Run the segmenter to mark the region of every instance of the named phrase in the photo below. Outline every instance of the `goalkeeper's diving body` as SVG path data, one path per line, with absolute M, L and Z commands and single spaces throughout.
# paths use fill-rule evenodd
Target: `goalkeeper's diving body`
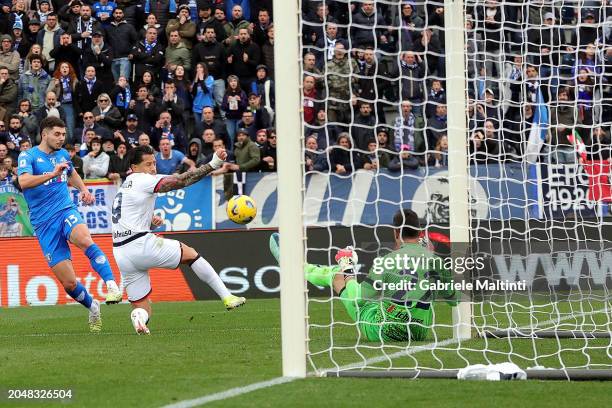
M 306 263 L 304 269 L 306 280 L 317 286 L 331 287 L 340 298 L 346 310 L 352 319 L 357 322 L 361 333 L 369 341 L 420 341 L 425 339 L 433 322 L 433 304 L 435 299 L 440 299 L 451 305 L 456 305 L 457 293 L 453 290 L 433 291 L 419 286 L 420 281 L 431 282 L 435 281 L 450 282 L 452 273 L 444 268 L 442 260 L 420 242 L 420 226 L 417 214 L 407 208 L 396 212 L 393 220 L 396 249 L 383 257 L 376 263 L 379 267 L 372 267 L 364 281 L 359 284 L 353 270 L 357 262 L 357 256 L 353 248 L 349 247 L 339 250 L 335 257 L 339 265 L 329 266 L 310 264 Z M 397 264 L 396 259 L 422 259 L 418 266 L 410 268 L 404 268 Z M 278 233 L 270 237 L 270 249 L 278 262 L 279 256 Z M 422 262 L 435 259 L 439 262 Z M 389 257 L 392 261 L 385 262 Z M 408 263 L 414 266 L 413 262 Z

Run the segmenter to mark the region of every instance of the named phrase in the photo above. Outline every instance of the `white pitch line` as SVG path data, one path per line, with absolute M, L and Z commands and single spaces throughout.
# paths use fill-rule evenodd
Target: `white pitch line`
M 251 384 L 246 386 L 233 388 L 228 390 L 212 394 L 189 400 L 185 400 L 175 403 L 163 406 L 162 408 L 189 408 L 203 405 L 212 402 L 222 400 L 265 388 L 291 382 L 298 379 L 298 377 L 278 377 L 273 379 L 261 382 Z
M 200 406 L 212 402 L 231 398 L 254 391 L 279 385 L 292 382 L 302 378 L 294 377 L 277 377 L 270 380 L 251 384 L 245 386 L 232 388 L 225 391 L 207 395 L 193 399 L 180 401 L 175 403 L 163 406 L 160 408 L 190 408 Z M 434 349 L 434 348 L 447 346 L 458 342 L 458 339 L 447 339 L 447 340 L 432 342 L 427 344 L 415 346 L 387 355 L 370 358 L 360 362 L 320 370 L 316 372 L 308 372 L 309 375 L 323 374 L 332 371 L 340 371 L 355 368 L 361 368 L 373 364 Z M 539 326 L 559 323 L 559 322 L 583 316 L 591 315 L 606 311 L 606 308 L 601 310 L 566 316 L 541 322 L 534 326 L 527 326 L 519 328 L 519 330 L 534 329 Z

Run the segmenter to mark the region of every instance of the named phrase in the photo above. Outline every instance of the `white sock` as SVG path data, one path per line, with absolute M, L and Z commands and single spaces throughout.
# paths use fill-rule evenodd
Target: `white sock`
M 222 281 L 214 269 L 205 259 L 200 256 L 198 259 L 191 264 L 191 267 L 196 274 L 199 278 L 201 280 L 209 285 L 217 294 L 222 300 L 231 294 Z
M 119 291 L 119 289 L 117 283 L 113 280 L 107 280 L 106 283 L 107 289 L 110 291 Z
M 99 314 L 100 308 L 100 306 L 98 302 L 92 301 L 92 302 L 89 308 L 90 311 L 95 314 Z

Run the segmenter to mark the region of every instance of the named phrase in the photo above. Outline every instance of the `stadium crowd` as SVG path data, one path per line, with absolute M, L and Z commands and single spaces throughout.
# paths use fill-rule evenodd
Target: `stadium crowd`
M 184 171 L 206 162 L 219 147 L 230 150 L 230 160 L 217 173 L 276 171 L 274 31 L 271 0 L 128 0 L 85 2 L 78 0 L 0 0 L 0 160 L 9 177 L 19 153 L 40 142 L 37 124 L 47 116 L 60 116 L 68 125 L 67 147 L 77 168 L 85 178 L 124 179 L 128 170 L 126 154 L 133 145 L 148 144 L 157 150 L 158 172 L 168 174 Z M 357 169 L 401 171 L 426 166 L 446 167 L 448 159 L 447 114 L 445 86 L 445 31 L 443 2 L 385 1 L 303 1 L 303 104 L 306 170 L 346 174 Z M 534 118 L 542 122 L 542 106 L 547 107 L 549 128 L 543 153 L 561 162 L 576 159 L 572 137 L 574 130 L 584 141 L 590 155 L 609 158 L 612 115 L 609 80 L 612 73 L 612 8 L 607 0 L 567 2 L 467 0 L 466 45 L 468 88 L 469 143 L 472 163 L 523 160 Z

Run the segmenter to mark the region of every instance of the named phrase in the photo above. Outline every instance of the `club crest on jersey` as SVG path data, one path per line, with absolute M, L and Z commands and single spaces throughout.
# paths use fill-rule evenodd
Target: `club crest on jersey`
M 103 255 L 101 255 L 97 257 L 96 256 L 95 261 L 96 263 L 102 265 L 100 264 L 104 264 L 106 261 L 106 257 Z

